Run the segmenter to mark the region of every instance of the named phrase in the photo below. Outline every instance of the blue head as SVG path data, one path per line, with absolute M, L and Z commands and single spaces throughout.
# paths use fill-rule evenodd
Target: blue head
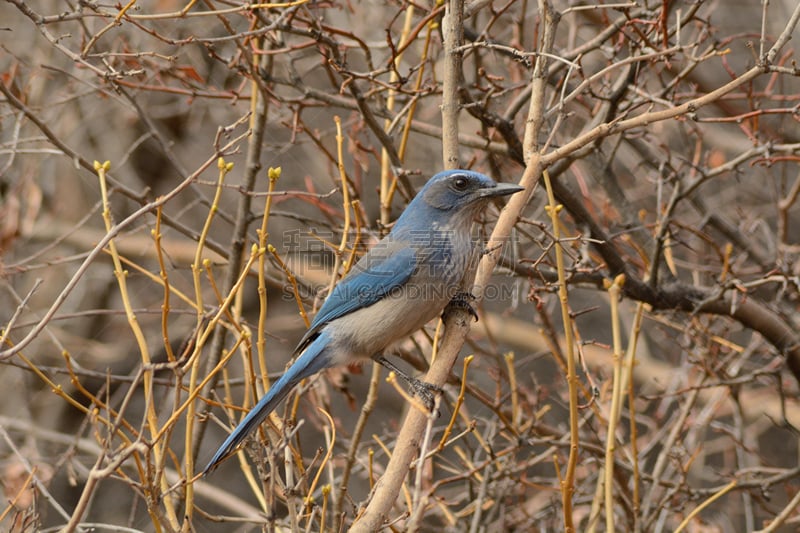
M 396 223 L 396 227 L 411 224 L 418 225 L 423 222 L 469 225 L 477 213 L 481 211 L 492 198 L 511 194 L 524 190 L 521 186 L 496 182 L 487 176 L 474 171 L 457 169 L 440 172 L 431 178 L 412 201 Z

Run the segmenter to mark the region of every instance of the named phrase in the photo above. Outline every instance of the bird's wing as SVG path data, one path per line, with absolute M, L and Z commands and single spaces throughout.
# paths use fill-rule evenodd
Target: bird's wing
M 359 309 L 370 306 L 406 283 L 416 269 L 417 261 L 416 251 L 406 243 L 384 239 L 378 243 L 356 263 L 348 275 L 337 284 L 320 309 L 307 332 L 298 345 L 296 352 L 302 351 L 319 333 L 322 327 L 334 320 Z

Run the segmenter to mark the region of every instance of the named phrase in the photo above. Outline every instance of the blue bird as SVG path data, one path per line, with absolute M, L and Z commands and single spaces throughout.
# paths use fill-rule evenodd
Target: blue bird
M 394 371 L 412 385 L 416 393 L 430 400 L 430 385 L 406 376 L 381 355 L 390 345 L 408 336 L 439 315 L 451 300 L 465 304 L 459 298 L 460 287 L 474 252 L 471 236 L 471 225 L 474 218 L 492 198 L 516 193 L 524 188 L 511 184 L 497 183 L 483 174 L 465 170 L 449 170 L 434 175 L 409 204 L 388 234 L 365 254 L 333 289 L 295 350 L 299 357 L 266 393 L 221 445 L 202 473 L 207 474 L 236 449 L 239 445 L 277 406 L 298 383 L 324 369 L 371 358 Z

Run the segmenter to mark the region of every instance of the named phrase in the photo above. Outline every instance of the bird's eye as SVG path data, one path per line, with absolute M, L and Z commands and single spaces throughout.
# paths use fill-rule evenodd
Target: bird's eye
M 467 179 L 462 177 L 459 177 L 454 179 L 453 183 L 453 187 L 457 190 L 462 191 L 466 189 L 467 189 L 468 183 Z

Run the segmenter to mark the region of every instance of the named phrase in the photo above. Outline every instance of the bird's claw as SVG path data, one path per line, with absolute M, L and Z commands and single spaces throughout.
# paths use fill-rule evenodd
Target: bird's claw
M 445 308 L 442 314 L 442 319 L 445 320 L 451 311 L 455 309 L 461 309 L 466 310 L 477 323 L 479 319 L 477 312 L 471 304 L 476 298 L 469 292 L 464 291 L 456 294 L 451 300 Z
M 402 371 L 393 363 L 380 354 L 372 358 L 378 363 L 393 372 L 407 383 L 414 394 L 421 399 L 429 411 L 433 411 L 435 404 L 435 396 L 444 392 L 442 388 L 437 386 L 412 377 Z
M 432 411 L 436 404 L 436 395 L 445 392 L 441 387 L 416 379 L 409 383 L 414 393 L 425 405 L 428 409 L 428 411 Z
M 417 379 L 413 379 L 409 383 L 414 393 L 425 405 L 429 411 L 433 411 L 435 407 L 435 401 L 436 395 L 444 392 L 442 388 L 437 386 Z
M 501 244 L 490 247 L 483 247 L 481 250 L 481 256 L 488 255 L 499 249 L 503 245 Z

